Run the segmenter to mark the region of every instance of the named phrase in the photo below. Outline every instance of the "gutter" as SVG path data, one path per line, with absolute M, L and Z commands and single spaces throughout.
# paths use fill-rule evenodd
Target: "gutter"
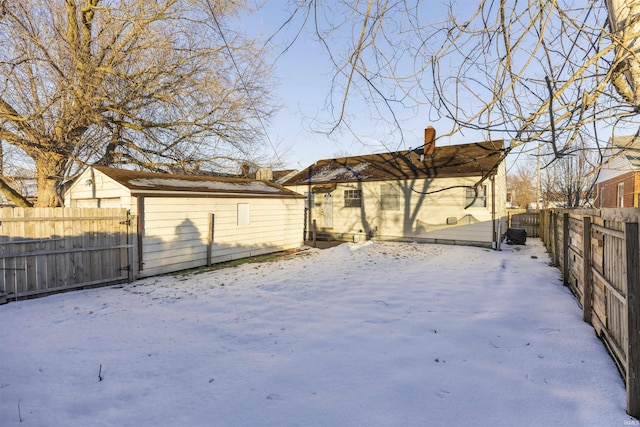
M 492 238 L 493 248 L 496 250 L 500 250 L 500 244 L 497 231 L 496 222 L 496 208 L 495 185 L 495 174 L 490 177 L 491 183 L 491 192 L 492 196 L 491 201 L 492 228 Z

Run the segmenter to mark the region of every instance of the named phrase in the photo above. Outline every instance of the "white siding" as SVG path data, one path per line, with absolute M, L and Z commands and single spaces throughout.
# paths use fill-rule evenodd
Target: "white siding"
M 81 207 L 82 204 L 90 204 L 89 200 L 116 199 L 124 197 L 128 200 L 123 200 L 123 204 L 128 204 L 130 193 L 128 189 L 120 184 L 101 173 L 88 168 L 75 181 L 65 194 L 65 206 L 70 207 Z M 96 201 L 92 207 L 97 207 L 98 203 Z
M 138 278 L 162 274 L 206 265 L 207 259 L 207 247 L 209 240 L 209 229 L 210 213 L 215 215 L 214 233 L 212 248 L 212 264 L 246 257 L 296 248 L 303 246 L 304 199 L 289 197 L 188 197 L 144 197 L 144 214 L 142 255 L 143 269 L 137 272 L 137 258 L 134 266 Z M 129 209 L 136 222 L 138 197 L 132 197 L 130 190 L 98 171 L 92 173 L 88 168 L 65 194 L 65 205 L 71 207 L 117 206 Z M 249 204 L 249 225 L 238 225 L 238 204 Z M 137 242 L 132 235 L 134 245 L 137 250 Z
M 451 188 L 458 186 L 473 186 L 477 181 L 477 176 L 467 178 L 447 178 L 355 183 L 351 184 L 338 184 L 336 189 L 332 192 L 333 210 L 333 227 L 326 230 L 349 240 L 354 234 L 359 238 L 372 229 L 378 239 L 418 239 L 430 241 L 445 241 L 480 244 L 489 247 L 494 239 L 491 207 L 492 189 L 490 180 L 485 181 L 487 191 L 486 198 L 486 207 L 472 207 L 465 209 L 466 195 L 466 188 Z M 495 217 L 498 221 L 505 214 L 506 186 L 504 182 L 504 167 L 496 178 L 495 194 L 497 207 Z M 393 184 L 400 193 L 400 205 L 397 210 L 383 209 L 381 200 L 382 186 Z M 344 206 L 344 190 L 362 190 L 363 202 L 360 208 Z M 323 229 L 321 206 L 315 205 L 310 216 L 316 220 L 319 229 Z M 307 185 L 290 188 L 298 192 L 308 191 Z
M 633 169 L 627 157 L 617 149 L 615 157 L 611 157 L 612 153 L 611 149 L 608 149 L 604 156 L 603 165 L 598 176 L 597 182 L 603 182 L 627 173 Z
M 302 199 L 283 198 L 193 198 L 145 197 L 144 202 L 143 269 L 139 274 L 139 278 L 206 265 L 207 258 L 207 245 L 209 241 L 209 219 L 211 214 L 215 215 L 212 250 L 212 262 L 216 263 L 273 252 L 301 247 L 303 243 L 303 222 L 304 208 Z M 248 225 L 238 225 L 238 204 L 249 204 L 250 220 Z

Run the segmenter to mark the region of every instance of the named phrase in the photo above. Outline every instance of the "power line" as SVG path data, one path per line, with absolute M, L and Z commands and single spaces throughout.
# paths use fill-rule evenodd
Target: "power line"
M 209 9 L 215 25 L 223 41 L 225 47 L 237 72 L 243 87 L 248 96 L 251 107 L 255 113 L 266 138 L 273 151 L 276 158 L 281 165 L 283 163 L 275 148 L 275 147 L 270 138 L 263 121 L 254 103 L 253 99 L 238 65 L 234 57 L 233 53 L 218 21 L 210 0 L 206 0 Z

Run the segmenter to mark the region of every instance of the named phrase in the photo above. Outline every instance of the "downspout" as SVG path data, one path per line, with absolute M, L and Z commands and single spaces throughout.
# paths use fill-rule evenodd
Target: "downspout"
M 142 271 L 144 267 L 143 256 L 143 246 L 144 224 L 144 196 L 138 196 L 137 199 L 137 237 L 138 259 L 138 271 Z
M 492 238 L 493 248 L 500 251 L 500 243 L 497 234 L 498 234 L 496 224 L 496 212 L 495 189 L 495 174 L 491 176 L 491 192 L 492 196 L 491 200 L 492 230 Z
M 313 165 L 311 165 L 308 170 L 307 183 L 308 183 L 307 194 L 307 199 L 306 203 L 307 207 L 307 220 L 305 226 L 305 230 L 303 230 L 304 235 L 304 240 L 313 240 L 315 243 L 316 237 L 316 230 L 312 227 L 313 222 L 313 218 L 312 211 L 315 204 L 315 199 L 314 195 L 312 191 L 312 182 L 313 170 L 312 172 Z

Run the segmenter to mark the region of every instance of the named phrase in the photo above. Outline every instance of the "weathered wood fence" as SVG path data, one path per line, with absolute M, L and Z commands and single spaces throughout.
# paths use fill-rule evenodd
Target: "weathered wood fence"
M 564 284 L 570 288 L 583 307 L 583 320 L 592 325 L 608 348 L 626 382 L 627 398 L 627 413 L 640 419 L 640 252 L 639 223 L 640 209 L 609 209 L 593 210 L 551 209 L 540 212 L 540 234 L 554 265 L 561 269 Z
M 510 212 L 508 216 L 509 222 L 508 227 L 510 228 L 525 229 L 527 237 L 540 237 L 540 214 L 537 210 L 535 211 L 528 211 L 512 213 Z
M 130 223 L 126 209 L 26 208 L 0 208 L 0 299 L 17 299 L 73 289 L 117 283 L 130 280 L 131 250 L 129 231 Z

